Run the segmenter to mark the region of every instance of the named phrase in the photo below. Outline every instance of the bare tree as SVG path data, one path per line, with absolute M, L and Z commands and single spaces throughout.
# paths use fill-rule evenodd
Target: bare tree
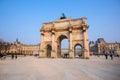
M 3 41 L 5 40 L 0 39 L 0 53 L 6 54 L 6 51 L 10 49 L 11 44 L 7 42 Z

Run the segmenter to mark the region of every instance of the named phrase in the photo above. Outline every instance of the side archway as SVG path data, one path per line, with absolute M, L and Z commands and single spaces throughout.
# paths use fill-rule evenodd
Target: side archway
M 82 50 L 83 48 L 81 44 L 76 44 L 74 47 L 74 57 L 78 58 L 82 58 L 83 54 L 84 55 Z
M 51 53 L 52 49 L 51 45 L 47 45 L 46 51 L 46 55 L 49 59 L 51 57 Z

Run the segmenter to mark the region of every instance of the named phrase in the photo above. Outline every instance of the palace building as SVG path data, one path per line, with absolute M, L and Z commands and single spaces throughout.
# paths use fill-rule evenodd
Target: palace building
M 97 54 L 103 54 L 108 53 L 108 54 L 112 53 L 115 54 L 119 54 L 120 56 L 120 43 L 114 42 L 116 43 L 109 43 L 104 40 L 104 38 L 98 38 L 96 42 L 90 41 L 89 43 L 89 47 L 90 51 L 91 51 Z
M 14 42 L 8 44 L 10 44 L 10 48 L 5 52 L 8 54 L 21 54 L 28 55 L 39 54 L 39 47 L 40 49 L 39 44 L 35 45 L 31 45 L 23 44 L 17 40 Z

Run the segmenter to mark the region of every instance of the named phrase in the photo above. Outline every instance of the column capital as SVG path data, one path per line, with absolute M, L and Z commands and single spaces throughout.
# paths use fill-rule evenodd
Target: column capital
M 42 36 L 44 36 L 44 33 L 41 33 Z
M 55 32 L 50 33 L 53 35 L 55 35 Z
M 72 31 L 69 31 L 69 33 L 72 33 Z
M 88 26 L 86 25 L 82 25 L 81 30 L 82 28 L 83 33 L 84 31 L 85 33 L 88 28 Z
M 72 27 L 73 26 L 69 27 L 69 33 L 72 33 Z
M 53 29 L 51 32 L 52 36 L 53 35 L 55 34 L 55 30 Z

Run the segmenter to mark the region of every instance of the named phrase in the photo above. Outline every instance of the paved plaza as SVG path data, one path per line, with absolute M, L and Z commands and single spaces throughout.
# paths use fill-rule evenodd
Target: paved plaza
M 14 60 L 13 60 L 9 57 L 6 58 L 6 60 L 0 60 L 0 80 L 120 80 L 120 58 L 117 58 L 117 57 L 112 60 L 110 60 L 110 57 L 107 61 L 104 57 L 94 57 L 96 56 L 90 57 L 92 58 L 88 60 L 84 59 L 58 59 L 42 58 L 38 58 L 31 56 L 27 56 L 25 57 L 18 57 L 18 59 Z

